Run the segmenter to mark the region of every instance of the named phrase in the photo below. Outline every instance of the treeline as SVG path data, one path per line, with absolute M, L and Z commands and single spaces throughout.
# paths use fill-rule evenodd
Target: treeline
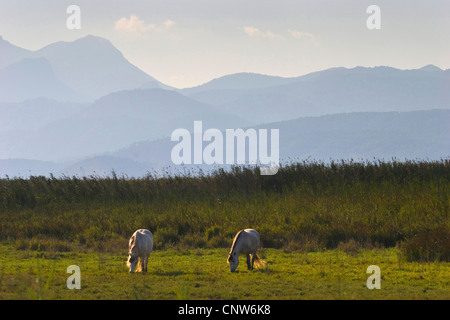
M 154 232 L 156 247 L 227 247 L 238 230 L 248 227 L 259 229 L 264 247 L 284 248 L 288 250 L 320 250 L 339 247 L 350 248 L 401 246 L 409 260 L 450 260 L 450 202 L 450 161 L 378 161 L 358 162 L 346 161 L 326 163 L 308 161 L 282 166 L 275 176 L 261 176 L 258 168 L 235 167 L 230 171 L 218 170 L 211 174 L 197 175 L 189 174 L 161 177 L 150 175 L 138 179 L 118 176 L 113 172 L 110 177 L 54 177 L 6 178 L 0 179 L 0 240 L 14 242 L 17 249 L 62 250 L 125 250 L 127 238 L 138 228 L 147 228 Z

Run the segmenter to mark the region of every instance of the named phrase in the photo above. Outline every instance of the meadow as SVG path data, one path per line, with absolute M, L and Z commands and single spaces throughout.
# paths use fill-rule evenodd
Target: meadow
M 222 170 L 198 176 L 188 173 L 177 176 L 158 177 L 151 175 L 138 179 L 118 176 L 113 172 L 110 177 L 31 177 L 27 179 L 6 177 L 0 180 L 0 298 L 7 299 L 323 299 L 450 299 L 450 161 L 393 161 L 363 162 L 299 162 L 283 166 L 275 176 L 261 176 L 258 168 L 234 168 L 229 172 Z M 236 231 L 248 227 L 258 229 L 262 242 L 261 256 L 268 262 L 260 270 L 246 271 L 242 258 L 238 273 L 231 274 L 226 263 L 227 253 Z M 128 238 L 137 228 L 147 228 L 154 233 L 155 245 L 147 274 L 128 275 L 126 264 Z M 66 289 L 66 268 L 74 263 L 82 269 L 82 290 Z M 382 290 L 367 290 L 368 265 L 380 265 L 382 277 Z
M 190 249 L 181 251 L 172 249 L 154 251 L 149 262 L 149 270 L 146 274 L 138 273 L 130 275 L 125 265 L 126 255 L 106 253 L 54 253 L 30 251 L 16 251 L 7 246 L 1 246 L 0 299 L 118 299 L 137 300 L 152 299 L 181 300 L 196 299 L 257 300 L 297 299 L 450 299 L 450 264 L 444 262 L 422 263 L 405 261 L 396 248 L 363 250 L 353 255 L 337 249 L 318 252 L 287 252 L 281 249 L 262 249 L 261 254 L 267 263 L 261 268 L 249 272 L 242 264 L 235 273 L 230 273 L 226 261 L 228 249 Z M 69 265 L 79 265 L 81 272 L 81 290 L 69 290 L 65 284 L 69 275 L 66 271 Z M 381 270 L 381 289 L 367 289 L 366 282 L 369 276 L 366 272 L 367 266 L 377 264 Z

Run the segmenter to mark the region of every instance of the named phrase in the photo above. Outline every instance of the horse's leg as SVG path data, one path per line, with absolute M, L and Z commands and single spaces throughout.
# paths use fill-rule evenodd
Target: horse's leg
M 147 268 L 149 256 L 148 254 L 145 258 L 144 263 L 144 271 L 147 272 Z
M 250 260 L 250 254 L 248 254 L 246 255 L 247 259 L 247 264 L 248 270 L 252 270 L 252 264 Z
M 252 268 L 253 270 L 254 262 L 256 259 L 257 255 L 256 254 L 256 250 L 252 255 Z
M 139 260 L 138 264 L 140 267 L 140 271 L 143 272 L 144 264 L 144 257 L 140 256 L 142 257 L 139 257 Z

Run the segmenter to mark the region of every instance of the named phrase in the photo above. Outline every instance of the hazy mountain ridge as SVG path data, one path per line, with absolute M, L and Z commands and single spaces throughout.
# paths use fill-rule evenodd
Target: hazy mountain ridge
M 214 79 L 204 84 L 195 87 L 178 90 L 184 94 L 189 95 L 212 90 L 247 90 L 256 89 L 279 85 L 286 84 L 294 81 L 298 78 L 289 78 L 253 73 L 238 73 L 227 75 Z
M 237 73 L 218 78 L 196 87 L 179 90 L 166 86 L 127 61 L 121 53 L 108 40 L 92 35 L 70 42 L 56 42 L 34 52 L 20 48 L 0 38 L 0 159 L 17 159 L 0 161 L 0 175 L 59 174 L 79 175 L 119 173 L 137 176 L 169 166 L 177 172 L 184 168 L 171 165 L 170 153 L 174 144 L 168 137 L 177 127 L 192 130 L 194 120 L 203 120 L 203 129 L 216 128 L 220 129 L 245 127 L 280 128 L 280 154 L 282 158 L 312 158 L 326 160 L 330 158 L 427 158 L 436 159 L 449 156 L 450 70 L 442 70 L 432 64 L 413 70 L 402 70 L 386 66 L 345 68 L 341 67 L 324 70 L 297 77 L 287 78 L 251 73 Z M 90 101 L 81 104 L 74 101 Z
M 4 90 L 10 94 L 5 97 L 0 93 L 0 101 L 20 101 L 40 97 L 52 98 L 61 101 L 92 101 L 115 91 L 135 89 L 145 86 L 158 88 L 173 89 L 161 83 L 132 64 L 124 57 L 122 53 L 113 46 L 110 41 L 100 37 L 90 35 L 71 42 L 58 41 L 35 51 L 30 51 L 15 46 L 4 40 L 0 39 L 0 66 L 4 66 L 0 73 L 0 79 L 5 78 L 1 85 L 7 84 L 8 80 L 14 82 L 14 87 L 18 90 Z M 41 67 L 49 67 L 55 79 L 51 80 L 49 76 L 36 80 L 33 72 L 34 68 L 30 68 L 30 75 L 22 68 L 20 72 L 12 70 L 5 73 L 4 69 L 15 63 L 21 64 L 24 59 L 30 59 L 40 62 Z M 48 90 L 41 90 L 39 95 L 31 95 L 26 93 L 29 91 L 34 93 L 32 84 L 46 88 Z M 70 93 L 63 92 L 70 88 Z M 50 73 L 47 69 L 43 75 Z M 28 85 L 21 85 L 24 81 Z M 62 85 L 68 87 L 63 89 Z
M 90 35 L 71 42 L 58 42 L 47 46 L 33 53 L 34 55 L 45 57 L 49 60 L 55 72 L 62 80 L 75 90 L 85 96 L 90 100 L 97 99 L 103 96 L 116 91 L 136 89 L 147 83 L 152 82 L 162 86 L 158 81 L 130 63 L 123 55 L 123 54 L 112 45 L 110 41 L 103 38 Z
M 346 158 L 384 158 L 388 160 L 393 157 L 414 159 L 415 158 L 427 158 L 438 159 L 450 156 L 450 110 L 431 110 L 427 111 L 395 112 L 368 112 L 339 114 L 315 117 L 305 117 L 286 121 L 264 124 L 253 128 L 257 129 L 279 129 L 280 135 L 280 158 L 305 158 L 310 157 L 323 160 Z M 170 163 L 170 151 L 176 143 L 167 138 L 156 141 L 136 143 L 128 148 L 112 153 L 113 156 L 126 157 L 137 161 L 146 162 Z M 159 150 L 162 152 L 153 152 L 149 150 Z M 204 141 L 204 148 L 208 143 Z
M 30 99 L 41 98 L 42 97 L 64 101 L 78 101 L 79 96 L 75 91 L 59 80 L 53 71 L 48 60 L 44 58 L 27 58 L 13 63 L 0 70 L 0 101 L 5 102 L 19 102 Z
M 388 161 L 395 157 L 398 161 L 423 159 L 428 160 L 438 160 L 450 157 L 450 110 L 431 110 L 427 111 L 395 112 L 373 112 L 338 114 L 316 117 L 307 117 L 259 126 L 254 129 L 280 129 L 280 159 L 282 163 L 307 159 L 327 162 L 331 160 L 351 159 L 358 161 L 383 159 Z M 7 174 L 11 177 L 18 174 L 26 175 L 31 172 L 42 173 L 42 168 L 49 169 L 56 176 L 63 174 L 68 175 L 111 175 L 113 170 L 119 175 L 134 177 L 144 176 L 149 173 L 182 173 L 186 170 L 196 170 L 200 168 L 206 172 L 222 167 L 228 168 L 228 165 L 174 165 L 171 160 L 171 150 L 179 142 L 173 142 L 168 138 L 151 141 L 142 141 L 116 151 L 76 161 L 58 163 L 33 161 L 8 162 L 9 167 L 3 167 L 6 160 L 0 161 L 0 165 L 3 169 L 0 176 Z M 203 141 L 203 148 L 210 143 Z
M 31 51 L 16 46 L 5 40 L 4 40 L 2 36 L 0 36 L 0 70 L 5 67 L 11 64 L 21 60 L 24 58 L 28 57 L 30 55 Z
M 51 161 L 84 157 L 95 154 L 99 155 L 103 153 L 125 147 L 137 141 L 150 140 L 170 135 L 172 131 L 178 128 L 190 128 L 194 120 L 202 120 L 206 125 L 222 129 L 236 125 L 241 126 L 249 125 L 247 121 L 236 116 L 230 116 L 175 92 L 161 89 L 152 89 L 144 90 L 140 89 L 113 93 L 98 100 L 92 104 L 67 117 L 50 122 L 14 139 L 4 141 L 3 148 L 0 152 L 0 158 L 20 158 Z
M 215 106 L 220 110 L 233 114 L 239 114 L 243 117 L 254 120 L 255 124 L 286 120 L 303 116 L 315 116 L 345 112 L 398 111 L 444 109 L 450 108 L 450 70 L 442 70 L 434 66 L 427 66 L 421 69 L 409 70 L 401 70 L 389 67 L 378 67 L 370 68 L 358 67 L 349 69 L 343 68 L 334 68 L 309 74 L 295 78 L 290 78 L 288 82 L 270 86 L 248 90 L 243 90 L 223 88 L 208 89 L 208 84 L 197 88 L 195 93 L 188 95 L 198 100 Z
M 29 131 L 36 130 L 50 123 L 75 115 L 88 106 L 88 104 L 79 103 L 61 102 L 46 98 L 38 98 L 21 102 L 7 103 L 0 103 L 0 133 L 3 133 L 7 131 Z

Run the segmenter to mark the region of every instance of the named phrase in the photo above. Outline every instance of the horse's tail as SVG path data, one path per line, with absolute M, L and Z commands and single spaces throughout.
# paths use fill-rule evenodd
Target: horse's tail
M 257 269 L 258 268 L 262 266 L 267 262 L 262 259 L 255 253 L 254 256 L 254 265 Z

